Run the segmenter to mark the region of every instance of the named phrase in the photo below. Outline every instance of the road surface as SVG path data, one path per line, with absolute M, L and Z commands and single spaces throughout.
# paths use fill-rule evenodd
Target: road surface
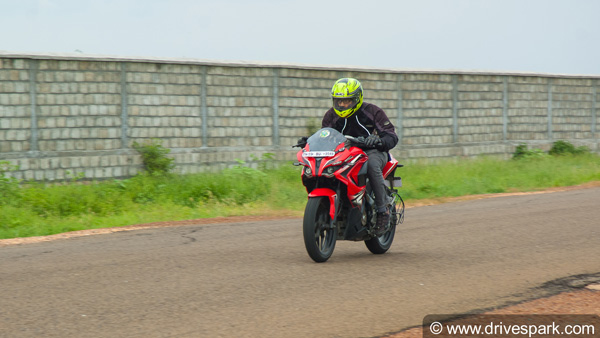
M 139 230 L 21 245 L 0 246 L 0 337 L 329 337 L 375 337 L 420 324 L 426 314 L 461 313 L 493 308 L 545 295 L 554 291 L 541 287 L 549 281 L 580 274 L 600 273 L 600 187 L 562 192 L 493 198 L 407 209 L 405 224 L 398 228 L 393 246 L 386 255 L 372 255 L 361 242 L 339 242 L 331 259 L 323 264 L 313 263 L 304 250 L 300 219 L 274 220 L 257 222 L 195 225 Z

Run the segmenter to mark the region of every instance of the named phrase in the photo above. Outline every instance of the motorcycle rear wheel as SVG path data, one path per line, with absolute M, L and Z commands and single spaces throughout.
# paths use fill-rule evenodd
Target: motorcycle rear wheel
M 331 224 L 331 218 L 329 215 L 329 199 L 326 197 L 313 197 L 308 200 L 305 210 L 303 225 L 303 233 L 305 245 L 308 254 L 314 261 L 319 263 L 327 261 L 331 256 L 334 250 L 337 238 L 337 227 Z
M 370 252 L 374 254 L 383 254 L 387 252 L 391 246 L 394 238 L 396 225 L 392 225 L 391 229 L 379 237 L 369 239 L 364 241 Z
M 371 253 L 376 254 L 383 254 L 387 252 L 392 245 L 395 234 L 396 226 L 398 222 L 391 218 L 390 223 L 390 229 L 380 236 L 369 239 L 364 241 L 367 247 Z M 393 203 L 391 209 L 396 211 L 396 203 Z

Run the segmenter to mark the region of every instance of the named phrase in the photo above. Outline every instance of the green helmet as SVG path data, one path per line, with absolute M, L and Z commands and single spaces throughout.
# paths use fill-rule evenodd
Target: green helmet
M 333 108 L 337 115 L 343 118 L 351 117 L 361 106 L 363 102 L 363 91 L 361 83 L 357 80 L 353 78 L 343 78 L 336 81 L 331 92 L 333 103 Z

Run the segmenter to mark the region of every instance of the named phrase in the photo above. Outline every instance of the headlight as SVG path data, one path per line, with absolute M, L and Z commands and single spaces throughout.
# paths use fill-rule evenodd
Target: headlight
M 334 173 L 342 167 L 342 166 L 337 165 L 339 166 L 330 166 L 324 169 L 324 173 L 325 175 L 330 177 L 333 176 Z
M 307 177 L 312 177 L 312 171 L 310 167 L 304 167 L 303 175 Z

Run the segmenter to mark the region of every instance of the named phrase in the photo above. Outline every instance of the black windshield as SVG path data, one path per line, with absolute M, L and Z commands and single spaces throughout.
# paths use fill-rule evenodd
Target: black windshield
M 310 147 L 310 151 L 334 151 L 338 145 L 345 142 L 346 140 L 345 136 L 336 130 L 332 128 L 323 128 L 318 131 L 310 137 L 307 141 Z

